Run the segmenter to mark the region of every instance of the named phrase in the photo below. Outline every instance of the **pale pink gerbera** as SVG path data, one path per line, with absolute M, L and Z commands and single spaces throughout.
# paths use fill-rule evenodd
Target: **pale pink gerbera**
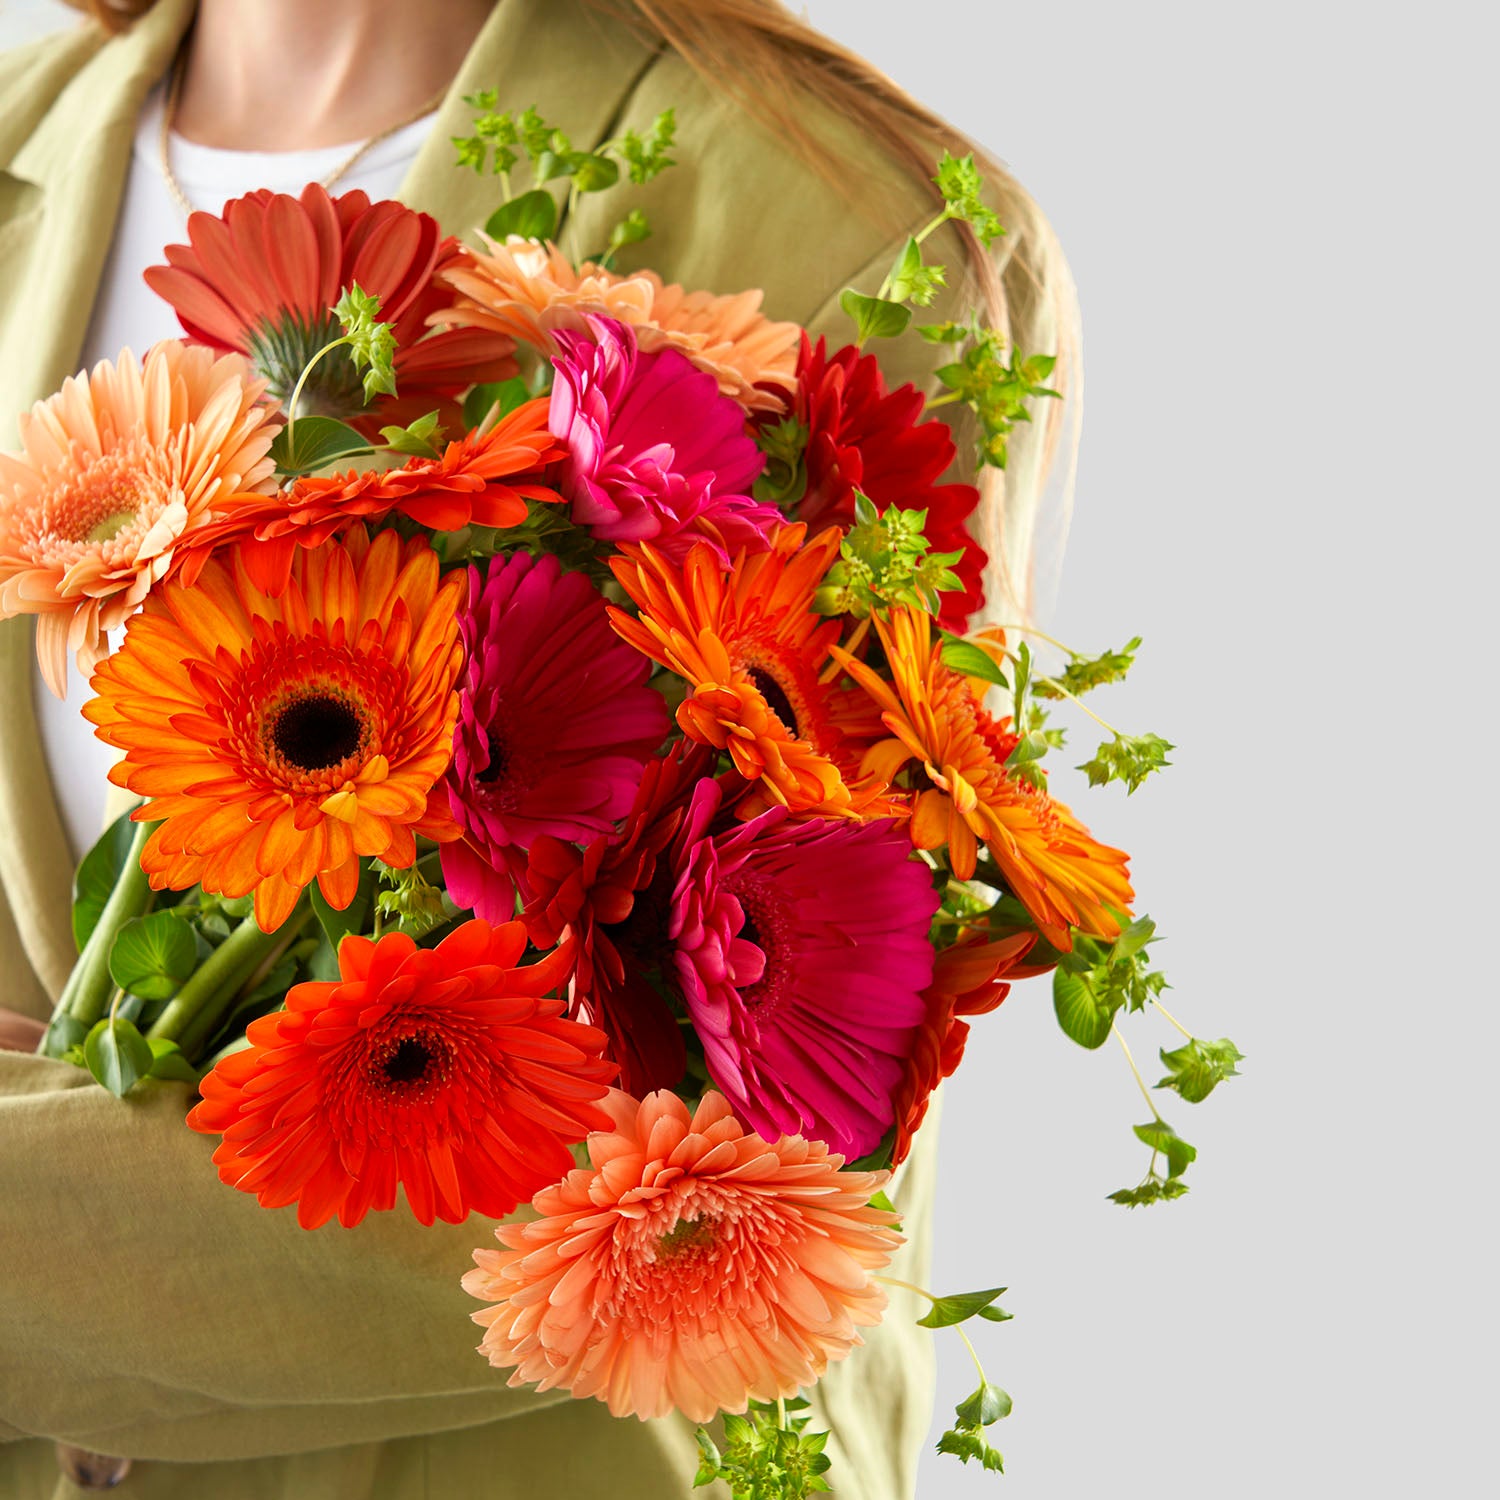
M 840 1171 L 841 1158 L 800 1137 L 768 1142 L 742 1129 L 723 1096 L 710 1092 L 691 1115 L 677 1095 L 661 1090 L 640 1102 L 616 1091 L 604 1102 L 616 1129 L 588 1137 L 590 1165 L 535 1195 L 536 1221 L 498 1227 L 502 1250 L 480 1249 L 462 1284 L 471 1295 L 496 1304 L 471 1315 L 488 1330 L 479 1348 L 495 1367 L 514 1369 L 510 1382 L 604 1401 L 615 1416 L 660 1417 L 675 1411 L 702 1423 L 719 1411 L 744 1412 L 749 1401 L 794 1396 L 862 1341 L 858 1328 L 879 1323 L 887 1299 L 872 1277 L 901 1242 L 891 1213 L 868 1206 L 888 1174 Z
M 572 519 L 603 541 L 652 541 L 665 557 L 680 563 L 695 541 L 708 541 L 725 568 L 734 550 L 767 551 L 769 532 L 784 521 L 778 507 L 756 501 L 749 493 L 764 464 L 763 456 L 745 429 L 744 412 L 680 351 L 670 348 L 641 354 L 634 330 L 620 321 L 589 315 L 586 336 L 560 330 L 554 337 L 563 352 L 553 362 L 556 372 L 549 408 L 550 431 L 566 448 L 558 486 L 572 503 Z
M 439 277 L 459 294 L 455 305 L 436 316 L 445 327 L 467 326 L 503 333 L 552 357 L 560 352 L 553 335 L 560 330 L 587 333 L 587 315 L 608 316 L 634 327 L 642 353 L 675 347 L 718 381 L 720 390 L 750 412 L 783 410 L 794 388 L 801 331 L 797 324 L 772 322 L 760 312 L 762 292 L 751 290 L 727 297 L 665 284 L 653 271 L 641 271 L 623 276 L 586 261 L 577 271 L 557 248 L 513 237 L 503 244 L 487 240 L 488 255 L 468 248 Z
M 167 340 L 150 349 L 142 366 L 129 351 L 65 382 L 61 390 L 20 418 L 21 454 L 0 456 L 0 617 L 35 613 L 38 657 L 49 688 L 62 697 L 69 649 L 87 675 L 106 653 L 105 633 L 123 624 L 174 566 L 182 541 L 211 519 L 211 508 L 272 490 L 273 463 L 267 455 L 276 430 L 269 411 L 255 404 L 263 388 L 242 358 Z
M 701 783 L 674 846 L 675 885 L 668 934 L 675 943 L 676 973 L 711 1076 L 749 1127 L 768 1137 L 801 1132 L 855 1158 L 873 1149 L 895 1120 L 894 1097 L 927 1011 L 923 993 L 932 980 L 934 959 L 927 932 L 938 901 L 927 865 L 911 857 L 909 833 L 895 820 L 814 819 L 792 823 L 782 807 L 714 834 L 718 800 L 714 783 Z

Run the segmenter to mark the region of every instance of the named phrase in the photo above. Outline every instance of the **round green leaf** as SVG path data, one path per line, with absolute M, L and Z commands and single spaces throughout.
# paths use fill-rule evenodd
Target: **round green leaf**
M 1091 1050 L 1098 1048 L 1109 1036 L 1114 1009 L 1101 1003 L 1084 976 L 1067 972 L 1062 967 L 1054 971 L 1053 984 L 1054 1009 L 1059 1023 L 1066 1035 L 1080 1045 Z
M 153 1062 L 152 1049 L 134 1024 L 117 1016 L 97 1022 L 84 1042 L 84 1062 L 92 1076 L 117 1097 L 123 1097 L 136 1082 L 150 1072 Z
M 370 440 L 349 426 L 333 418 L 316 415 L 301 416 L 283 428 L 271 446 L 271 454 L 279 471 L 289 475 L 312 473 L 349 454 L 370 451 Z
M 167 911 L 132 920 L 122 928 L 111 949 L 109 960 L 110 975 L 117 986 L 146 1000 L 167 1000 L 173 997 L 197 967 L 198 951 L 195 936 L 188 924 Z
M 484 226 L 485 234 L 500 241 L 512 235 L 538 241 L 551 240 L 556 231 L 556 205 L 551 195 L 543 189 L 533 189 L 509 200 L 493 213 Z

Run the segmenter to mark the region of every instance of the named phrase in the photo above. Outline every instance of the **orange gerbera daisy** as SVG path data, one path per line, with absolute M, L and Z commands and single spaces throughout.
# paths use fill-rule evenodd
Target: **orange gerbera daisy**
M 154 889 L 202 886 L 230 898 L 254 892 L 256 920 L 268 932 L 281 924 L 313 879 L 333 907 L 346 907 L 356 891 L 361 855 L 406 868 L 415 858 L 414 834 L 444 839 L 458 836 L 442 793 L 431 795 L 450 761 L 462 657 L 456 611 L 468 581 L 461 569 L 440 580 L 437 557 L 423 539 L 402 544 L 391 530 L 373 539 L 359 526 L 341 541 L 297 554 L 285 595 L 270 600 L 252 585 L 237 550 L 208 563 L 191 589 L 174 579 L 155 592 L 128 626 L 124 645 L 93 674 L 94 697 L 83 710 L 102 740 L 126 752 L 109 779 L 151 800 L 132 816 L 162 822 L 146 845 L 141 861 Z
M 615 1129 L 588 1138 L 591 1168 L 576 1170 L 532 1200 L 540 1219 L 497 1228 L 504 1250 L 480 1249 L 462 1284 L 471 1295 L 495 1304 L 471 1315 L 487 1330 L 479 1349 L 495 1367 L 513 1368 L 510 1385 L 526 1383 L 605 1401 L 615 1416 L 659 1417 L 677 1411 L 696 1422 L 797 1393 L 862 1341 L 858 1328 L 879 1323 L 887 1299 L 872 1277 L 901 1242 L 893 1214 L 868 1205 L 889 1174 L 841 1171 L 842 1158 L 799 1136 L 768 1142 L 742 1128 L 723 1095 L 709 1092 L 693 1114 L 675 1094 L 662 1090 L 641 1101 L 613 1091 L 605 1103 Z
M 527 499 L 561 504 L 562 496 L 538 481 L 539 471 L 565 451 L 548 429 L 548 401 L 540 397 L 450 443 L 437 459 L 413 458 L 400 468 L 300 478 L 285 492 L 214 505 L 220 519 L 200 532 L 184 565 L 184 581 L 193 582 L 212 549 L 230 541 L 240 541 L 247 571 L 258 588 L 277 595 L 285 588 L 296 547 L 317 547 L 353 521 L 376 521 L 396 512 L 434 531 L 456 530 L 471 524 L 492 527 L 516 526 L 527 518 Z
M 985 711 L 972 683 L 941 661 L 941 644 L 932 639 L 932 616 L 904 606 L 875 621 L 893 680 L 889 682 L 835 646 L 833 654 L 881 707 L 883 720 L 892 737 L 866 751 L 863 768 L 889 781 L 910 760 L 919 761 L 929 783 L 916 796 L 911 819 L 912 842 L 922 850 L 947 845 L 950 864 L 960 880 L 973 876 L 979 842 L 989 849 L 1013 894 L 1024 904 L 1048 942 L 1062 951 L 1071 948 L 1070 927 L 1101 938 L 1114 938 L 1121 928 L 1112 910 L 1127 911 L 1134 895 L 1127 873 L 1128 854 L 1098 843 L 1065 805 L 1005 771 L 1005 763 L 1018 741 L 1007 719 L 995 720 Z
M 90 672 L 107 649 L 105 633 L 119 626 L 172 569 L 182 547 L 210 520 L 210 506 L 254 500 L 272 484 L 273 463 L 267 455 L 275 432 L 270 412 L 255 403 L 263 388 L 243 359 L 167 340 L 152 347 L 141 365 L 129 351 L 65 382 L 61 390 L 19 418 L 23 452 L 0 456 L 0 617 L 35 613 L 38 656 L 46 683 L 60 698 L 64 692 L 67 652 L 73 650 L 82 671 Z
M 762 293 L 756 289 L 725 297 L 666 284 L 651 270 L 620 275 L 587 261 L 578 269 L 555 247 L 513 237 L 503 244 L 487 240 L 488 254 L 468 248 L 439 275 L 458 295 L 457 303 L 434 317 L 445 326 L 466 326 L 502 333 L 552 356 L 561 353 L 552 336 L 558 329 L 588 334 L 587 315 L 603 315 L 633 326 L 641 353 L 674 347 L 719 381 L 720 390 L 749 411 L 783 410 L 795 386 L 801 330 L 796 324 L 771 322 L 760 312 Z
M 839 726 L 841 692 L 818 680 L 842 625 L 812 610 L 811 599 L 840 548 L 841 533 L 830 527 L 804 546 L 805 527 L 790 524 L 774 531 L 770 552 L 737 554 L 726 571 L 712 545 L 696 543 L 678 568 L 649 544 L 625 544 L 611 565 L 620 584 L 640 609 L 639 619 L 616 607 L 609 611 L 616 631 L 638 650 L 688 681 L 692 691 L 677 709 L 677 723 L 691 740 L 728 751 L 739 774 L 760 784 L 767 796 L 741 805 L 744 817 L 764 809 L 767 800 L 801 812 L 889 815 L 889 807 L 873 805 L 882 784 L 855 778 L 858 756 Z
M 568 1145 L 611 1123 L 600 1104 L 615 1068 L 600 1058 L 604 1033 L 563 1017 L 564 1001 L 548 996 L 564 980 L 573 957 L 565 947 L 526 967 L 519 966 L 527 941 L 519 922 L 496 927 L 477 920 L 465 923 L 431 951 L 398 932 L 375 941 L 348 935 L 338 949 L 339 981 L 302 983 L 288 992 L 285 1008 L 249 1024 L 249 1048 L 223 1058 L 201 1083 L 203 1100 L 187 1117 L 192 1129 L 224 1136 L 213 1156 L 222 1180 L 274 1208 L 297 1202 L 300 1225 L 314 1229 L 336 1213 L 345 1227 L 394 1206 L 398 1180 L 418 1221 L 460 1223 L 471 1211 L 501 1217 L 572 1166 Z

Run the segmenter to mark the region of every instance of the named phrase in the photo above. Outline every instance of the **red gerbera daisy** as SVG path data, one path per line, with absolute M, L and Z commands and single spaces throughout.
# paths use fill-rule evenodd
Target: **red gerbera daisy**
M 572 954 L 559 949 L 530 967 L 518 967 L 527 939 L 519 922 L 495 928 L 480 920 L 467 922 L 434 949 L 421 949 L 405 934 L 389 934 L 377 942 L 351 935 L 339 947 L 340 980 L 299 984 L 288 993 L 285 1009 L 250 1023 L 249 1048 L 222 1059 L 201 1083 L 203 1100 L 187 1117 L 193 1130 L 224 1136 L 213 1156 L 222 1180 L 274 1208 L 297 1202 L 299 1224 L 312 1229 L 336 1214 L 345 1227 L 359 1223 L 370 1210 L 392 1209 L 399 1181 L 419 1222 L 461 1222 L 471 1211 L 501 1218 L 573 1167 L 568 1145 L 613 1123 L 600 1105 L 615 1068 L 600 1058 L 604 1034 L 562 1016 L 564 1001 L 547 997 L 565 978 Z
M 954 571 L 964 584 L 963 592 L 942 596 L 941 624 L 960 633 L 984 602 L 983 573 L 987 558 L 963 524 L 978 506 L 979 493 L 971 484 L 938 482 L 951 466 L 957 453 L 948 426 L 937 418 L 921 419 L 926 398 L 910 383 L 888 393 L 876 358 L 850 345 L 829 356 L 823 338 L 814 347 L 804 333 L 798 370 L 795 417 L 810 429 L 804 456 L 808 484 L 796 517 L 814 529 L 833 523 L 847 530 L 855 521 L 855 491 L 865 494 L 882 513 L 888 506 L 927 511 L 926 535 L 934 552 L 964 551 Z
M 394 512 L 434 531 L 454 531 L 471 524 L 495 528 L 519 525 L 527 516 L 527 499 L 560 504 L 562 496 L 537 480 L 541 470 L 564 450 L 548 431 L 548 401 L 541 397 L 447 445 L 438 459 L 412 458 L 401 468 L 299 478 L 289 489 L 269 496 L 244 496 L 216 506 L 220 518 L 195 533 L 182 576 L 190 584 L 214 548 L 238 540 L 247 572 L 258 588 L 277 596 L 285 589 L 296 547 L 314 548 L 354 521 L 377 521 Z
M 173 306 L 189 338 L 216 348 L 247 354 L 277 400 L 286 401 L 311 356 L 342 333 L 331 308 L 354 282 L 380 299 L 380 317 L 394 329 L 397 397 L 380 399 L 366 427 L 409 422 L 437 407 L 450 425 L 459 425 L 454 398 L 471 385 L 515 374 L 512 339 L 487 330 L 463 327 L 428 332 L 428 319 L 451 302 L 451 294 L 434 281 L 460 255 L 459 241 L 442 237 L 434 219 L 390 200 L 373 203 L 359 190 L 332 199 L 322 186 L 310 183 L 297 198 L 260 189 L 228 203 L 220 216 L 197 212 L 188 219 L 189 244 L 166 247 L 167 264 L 146 270 L 146 283 Z M 343 348 L 321 360 L 304 388 L 304 410 L 349 419 L 366 412 L 362 379 Z

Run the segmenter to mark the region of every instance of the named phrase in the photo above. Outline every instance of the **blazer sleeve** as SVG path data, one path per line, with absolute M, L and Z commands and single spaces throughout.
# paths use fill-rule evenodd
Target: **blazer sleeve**
M 73 1066 L 35 1057 L 0 1053 L 0 1425 L 0 1439 L 42 1435 L 119 1456 L 183 1461 L 250 1458 L 465 1427 L 530 1412 L 569 1398 L 513 1388 L 475 1352 L 479 1333 L 467 1317 L 478 1305 L 458 1285 L 476 1247 L 492 1243 L 493 1222 L 473 1215 L 464 1225 L 423 1227 L 403 1211 L 374 1215 L 354 1229 L 301 1230 L 291 1209 L 270 1211 L 220 1182 L 210 1160 L 214 1142 L 186 1129 L 187 1087 L 148 1080 L 121 1102 Z

